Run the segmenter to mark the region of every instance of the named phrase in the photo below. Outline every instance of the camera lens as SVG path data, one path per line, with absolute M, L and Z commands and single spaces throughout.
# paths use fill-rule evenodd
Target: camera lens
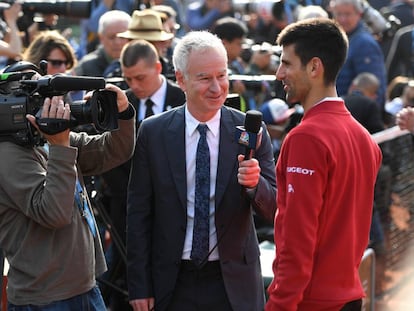
M 115 92 L 107 90 L 101 90 L 99 91 L 95 91 L 90 99 L 86 101 L 76 101 L 71 104 L 71 113 L 74 120 L 74 126 L 89 124 L 93 124 L 98 132 L 110 131 L 118 128 L 118 111 Z
M 118 128 L 118 111 L 116 97 L 116 93 L 112 91 L 106 90 L 100 91 L 95 91 L 91 99 L 90 98 L 91 103 L 92 117 L 93 123 L 98 131 L 108 131 L 113 130 Z

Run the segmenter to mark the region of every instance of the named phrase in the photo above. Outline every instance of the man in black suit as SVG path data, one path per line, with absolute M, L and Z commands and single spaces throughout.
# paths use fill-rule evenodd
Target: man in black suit
M 352 116 L 368 130 L 372 134 L 384 130 L 384 125 L 381 111 L 376 103 L 377 89 L 379 88 L 380 82 L 376 76 L 368 72 L 364 72 L 357 75 L 353 80 L 347 95 L 343 96 L 347 109 L 351 112 Z
M 153 114 L 157 114 L 181 105 L 185 103 L 185 95 L 178 85 L 167 79 L 161 73 L 162 68 L 156 48 L 150 42 L 143 40 L 137 40 L 129 42 L 125 45 L 121 53 L 120 59 L 122 72 L 125 81 L 129 87 L 126 91 L 127 97 L 136 110 L 137 114 L 137 129 L 142 120 L 147 116 Z M 121 255 L 125 252 L 126 210 L 127 186 L 130 172 L 131 160 L 121 165 L 102 175 L 109 193 L 110 216 L 112 232 L 113 248 L 112 261 L 109 266 L 108 280 L 113 283 L 122 288 L 126 288 L 125 279 L 125 259 Z M 117 302 L 121 299 L 112 298 L 111 303 L 113 310 L 124 310 L 129 307 L 125 296 L 124 299 L 126 306 L 119 306 Z M 121 243 L 116 244 L 115 234 L 118 236 Z M 151 100 L 150 106 L 146 106 L 147 100 Z
M 347 95 L 343 97 L 346 106 L 354 118 L 372 134 L 382 131 L 385 127 L 381 112 L 375 101 L 378 87 L 380 83 L 376 76 L 368 72 L 364 72 L 357 75 L 352 81 L 351 86 Z M 389 145 L 382 143 L 381 148 L 383 156 L 383 161 L 378 174 L 376 186 L 374 194 L 374 204 L 373 213 L 370 231 L 370 242 L 369 246 L 374 249 L 377 255 L 383 255 L 385 248 L 384 233 L 380 218 L 380 207 L 383 202 L 389 202 L 391 197 L 391 179 L 389 163 L 387 162 L 389 158 Z M 376 256 L 378 262 L 384 258 Z
M 224 106 L 229 86 L 226 51 L 220 39 L 209 32 L 197 31 L 186 34 L 175 48 L 173 58 L 177 81 L 181 88 L 186 94 L 186 104 L 160 115 L 146 119 L 141 123 L 135 152 L 132 163 L 130 183 L 128 189 L 127 232 L 128 284 L 130 305 L 136 310 L 190 310 L 241 311 L 264 310 L 264 288 L 261 272 L 258 242 L 252 217 L 255 212 L 270 221 L 274 218 L 276 207 L 276 186 L 273 154 L 270 139 L 263 121 L 261 125 L 263 133 L 260 146 L 256 149 L 255 158 L 244 159 L 245 147 L 239 144 L 235 136 L 236 127 L 244 124 L 245 114 L 237 110 Z M 195 172 L 199 170 L 198 160 L 210 159 L 206 164 L 210 182 L 200 190 L 207 192 L 203 220 L 199 220 L 200 207 L 198 203 L 202 196 L 198 194 L 199 185 L 197 181 L 200 174 Z M 206 239 L 204 256 L 197 257 L 196 252 L 201 243 L 197 243 L 202 236 Z M 204 158 L 198 156 L 197 148 L 199 143 L 209 150 Z M 198 221 L 204 221 L 207 231 L 204 236 L 198 229 Z M 207 129 L 207 134 L 200 128 Z
M 148 113 L 157 114 L 181 105 L 185 103 L 185 94 L 175 82 L 167 79 L 162 73 L 162 68 L 156 48 L 149 42 L 145 40 L 135 40 L 128 43 L 124 48 L 121 54 L 121 65 L 123 76 L 129 88 L 126 92 L 128 98 L 133 105 L 137 112 L 137 119 L 139 122 L 145 118 Z M 150 99 L 152 112 L 147 111 L 147 103 Z

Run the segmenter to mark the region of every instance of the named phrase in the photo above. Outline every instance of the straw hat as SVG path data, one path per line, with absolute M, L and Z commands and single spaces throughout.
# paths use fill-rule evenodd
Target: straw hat
M 150 9 L 146 9 L 141 11 L 137 10 L 134 11 L 130 22 L 127 31 L 117 34 L 118 37 L 129 39 L 141 39 L 149 41 L 165 41 L 173 38 L 174 34 L 164 31 L 161 18 L 158 12 Z

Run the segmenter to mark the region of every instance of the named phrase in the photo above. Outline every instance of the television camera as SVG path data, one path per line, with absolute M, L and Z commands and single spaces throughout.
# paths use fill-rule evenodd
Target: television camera
M 28 14 L 38 13 L 49 14 L 54 14 L 71 17 L 88 18 L 91 12 L 91 0 L 46 0 L 1 0 L 1 9 L 7 9 L 11 5 L 16 2 L 21 3 L 23 13 Z
M 39 132 L 26 120 L 26 114 L 36 115 L 36 121 L 40 129 L 47 134 L 53 134 L 82 125 L 93 124 L 98 132 L 110 131 L 118 128 L 118 111 L 115 91 L 102 90 L 105 86 L 106 82 L 104 78 L 81 76 L 77 77 L 60 74 L 41 76 L 40 68 L 29 62 L 22 61 L 6 67 L 0 75 L 0 141 L 8 140 L 23 146 L 27 145 L 31 146 L 45 144 Z M 71 120 L 61 119 L 40 119 L 42 108 L 45 98 L 65 95 L 69 92 L 79 90 L 93 91 L 91 99 L 70 102 Z M 39 79 L 33 79 L 36 75 Z
M 401 21 L 395 16 L 389 13 L 384 10 L 379 11 L 372 7 L 367 0 L 362 0 L 361 4 L 362 4 L 363 13 L 362 17 L 365 22 L 373 35 L 378 39 L 382 41 L 393 38 L 395 34 L 401 25 Z
M 18 26 L 21 31 L 26 30 L 33 22 L 36 13 L 45 14 L 56 14 L 60 16 L 79 18 L 89 18 L 91 13 L 91 0 L 0 0 L 0 10 L 9 8 L 13 3 L 18 2 L 22 5 L 22 10 L 23 14 L 19 18 L 17 22 Z

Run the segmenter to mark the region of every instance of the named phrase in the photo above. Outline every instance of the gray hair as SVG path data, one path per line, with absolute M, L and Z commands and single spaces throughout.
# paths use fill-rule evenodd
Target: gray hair
M 336 5 L 347 4 L 353 5 L 357 12 L 362 13 L 363 13 L 365 9 L 364 3 L 362 3 L 366 0 L 331 0 L 330 5 L 330 7 L 335 7 Z
M 132 18 L 129 14 L 123 11 L 119 10 L 110 10 L 102 15 L 99 19 L 98 32 L 99 34 L 103 34 L 108 26 L 120 22 L 124 22 L 128 25 L 130 22 Z
M 378 78 L 373 74 L 368 72 L 363 72 L 359 74 L 353 79 L 352 84 L 358 87 L 363 89 L 367 88 L 372 87 L 378 88 L 380 86 L 380 82 Z
M 321 7 L 322 6 L 316 5 L 309 5 L 305 6 L 298 6 L 298 13 L 297 20 L 302 20 L 308 18 L 314 18 L 319 17 L 328 18 L 329 16 L 326 10 Z
M 205 31 L 191 31 L 184 36 L 179 42 L 174 49 L 173 56 L 173 64 L 176 71 L 179 71 L 186 75 L 188 63 L 188 59 L 191 53 L 194 52 L 204 51 L 212 49 L 216 49 L 221 51 L 227 58 L 227 52 L 220 38 L 213 34 L 209 32 Z

